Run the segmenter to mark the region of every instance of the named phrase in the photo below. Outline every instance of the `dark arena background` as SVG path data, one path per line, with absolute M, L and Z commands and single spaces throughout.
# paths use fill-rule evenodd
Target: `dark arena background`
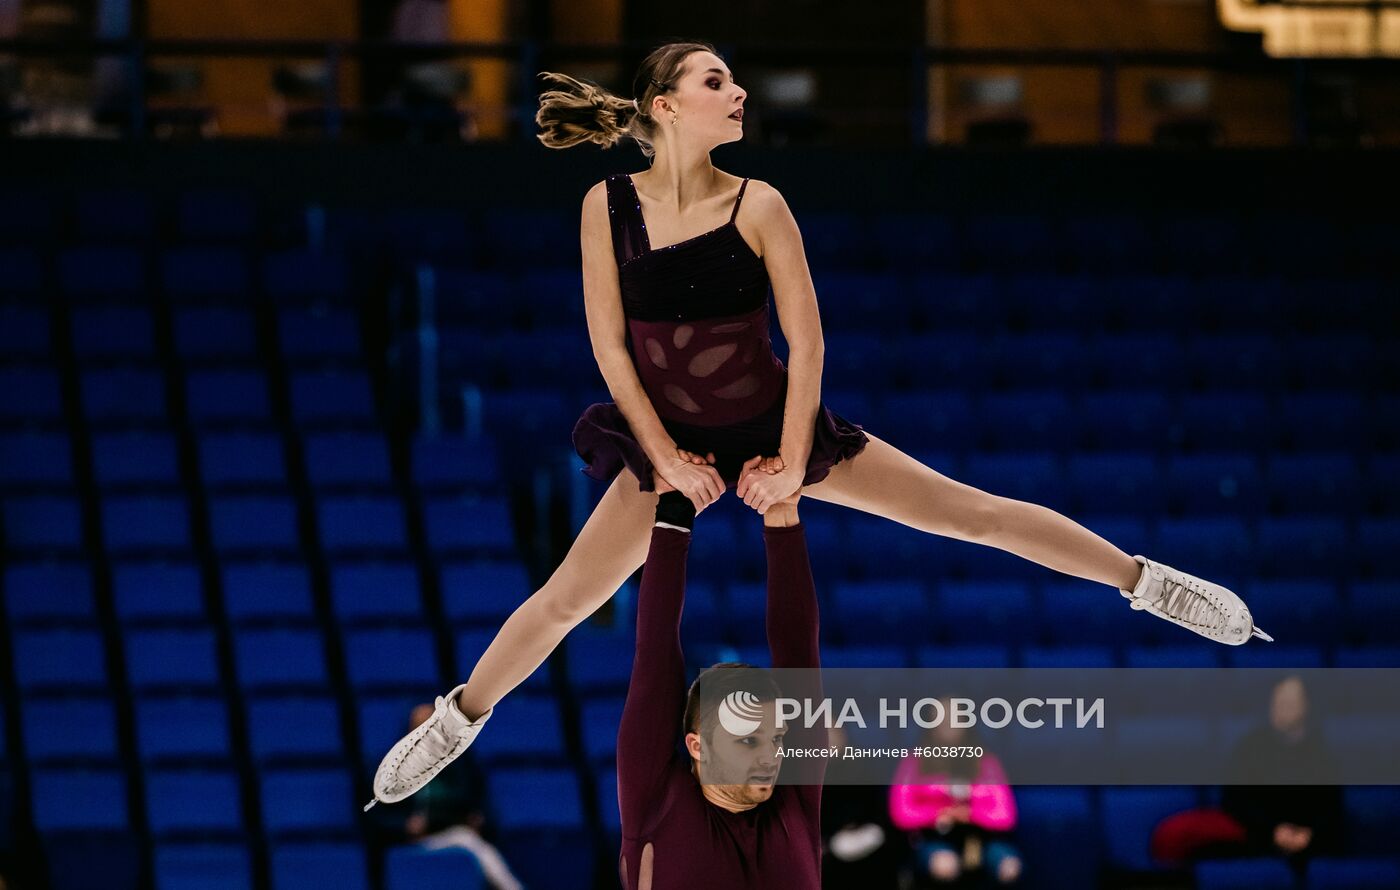
M 362 813 L 380 757 L 407 729 L 412 711 L 464 681 L 504 620 L 550 577 L 606 486 L 584 476 L 569 433 L 584 407 L 611 399 L 589 346 L 580 269 L 580 201 L 596 181 L 648 166 L 634 142 L 550 152 L 535 139 L 540 71 L 566 71 L 629 99 L 637 63 L 672 38 L 712 41 L 747 93 L 743 141 L 717 148 L 716 167 L 778 187 L 799 223 L 825 331 L 822 401 L 927 465 L 969 485 L 1064 512 L 1123 548 L 1178 564 L 1238 591 L 1277 643 L 1227 648 L 1134 612 L 1113 591 L 989 548 L 803 498 L 828 667 L 1400 667 L 1400 2 L 1236 0 L 930 0 L 685 4 L 587 0 L 0 0 L 0 888 L 110 889 L 619 888 L 615 743 L 636 633 L 635 576 L 499 705 L 481 740 L 418 797 Z M 892 872 L 882 880 L 829 870 L 824 886 L 1364 890 L 1400 887 L 1400 788 L 1348 785 L 1304 808 L 1326 823 L 1306 861 L 1265 844 L 1242 855 L 1168 856 L 1171 819 L 1223 805 L 1220 787 L 1016 785 L 1015 878 L 964 859 L 955 881 L 936 877 L 886 811 L 885 790 L 825 797 L 830 833 L 850 820 L 880 825 Z M 760 518 L 728 496 L 696 519 L 682 633 L 691 673 L 721 660 L 767 663 Z M 1270 709 L 1254 700 L 1229 720 L 1165 725 L 1141 756 L 1170 757 L 1179 738 L 1215 738 L 1223 758 Z

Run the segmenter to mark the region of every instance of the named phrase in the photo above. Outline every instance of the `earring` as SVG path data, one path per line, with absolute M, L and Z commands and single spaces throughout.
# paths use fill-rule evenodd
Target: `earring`
M 678 122 L 678 116 L 673 111 L 672 118 L 672 124 L 677 126 Z

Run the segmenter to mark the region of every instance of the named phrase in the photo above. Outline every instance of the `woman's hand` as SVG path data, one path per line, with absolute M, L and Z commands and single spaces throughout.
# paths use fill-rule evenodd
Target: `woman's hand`
M 757 456 L 744 463 L 735 493 L 762 516 L 774 504 L 791 499 L 795 503 L 794 494 L 799 494 L 804 476 L 794 468 L 787 467 L 780 456 L 765 457 Z
M 692 501 L 698 514 L 726 491 L 723 481 L 713 466 L 716 456 L 711 452 L 706 458 L 677 447 L 675 458 L 654 466 L 654 486 L 658 494 L 670 491 L 679 491 Z

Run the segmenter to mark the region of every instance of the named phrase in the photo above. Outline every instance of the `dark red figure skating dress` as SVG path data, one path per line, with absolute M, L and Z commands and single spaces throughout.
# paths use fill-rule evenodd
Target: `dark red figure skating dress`
M 716 469 L 729 490 L 735 488 L 743 462 L 757 455 L 777 456 L 780 447 L 787 390 L 787 370 L 772 350 L 769 327 L 770 283 L 764 262 L 749 246 L 734 224 L 748 179 L 743 180 L 729 222 L 704 234 L 655 250 L 650 246 L 640 204 L 630 176 L 620 173 L 605 180 L 612 236 L 627 330 L 628 348 L 642 385 L 665 428 L 679 447 L 701 455 L 714 452 Z M 577 422 L 572 438 L 587 476 L 609 482 L 626 466 L 640 481 L 641 491 L 655 491 L 652 465 L 615 402 L 592 404 Z M 861 428 L 831 411 L 820 404 L 803 485 L 821 482 L 834 464 L 860 452 L 869 440 Z

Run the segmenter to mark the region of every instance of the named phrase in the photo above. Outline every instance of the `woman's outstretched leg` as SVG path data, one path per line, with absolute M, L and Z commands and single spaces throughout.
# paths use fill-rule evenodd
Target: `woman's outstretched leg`
M 461 712 L 474 721 L 538 669 L 569 631 L 604 604 L 645 561 L 658 498 L 657 492 L 640 492 L 637 478 L 625 468 L 614 480 L 579 533 L 565 557 L 548 581 L 513 612 L 481 657 L 456 702 Z
M 1241 645 L 1255 635 L 1269 642 L 1272 638 L 1254 625 L 1252 616 L 1240 597 L 1224 587 L 1138 555 L 1133 557 L 1078 523 L 1042 505 L 994 495 L 940 474 L 872 435 L 861 453 L 836 465 L 822 482 L 802 488 L 803 495 L 882 516 L 919 530 L 996 547 L 1063 573 L 1110 585 L 1129 599 L 1132 609 L 1143 610 L 1216 641 L 1229 645 Z
M 835 465 L 824 481 L 801 489 L 803 496 L 861 510 L 930 533 L 996 547 L 1063 573 L 1131 590 L 1140 578 L 1141 566 L 1129 555 L 1074 520 L 1041 505 L 995 495 L 946 477 L 869 433 L 869 442 L 859 455 Z

